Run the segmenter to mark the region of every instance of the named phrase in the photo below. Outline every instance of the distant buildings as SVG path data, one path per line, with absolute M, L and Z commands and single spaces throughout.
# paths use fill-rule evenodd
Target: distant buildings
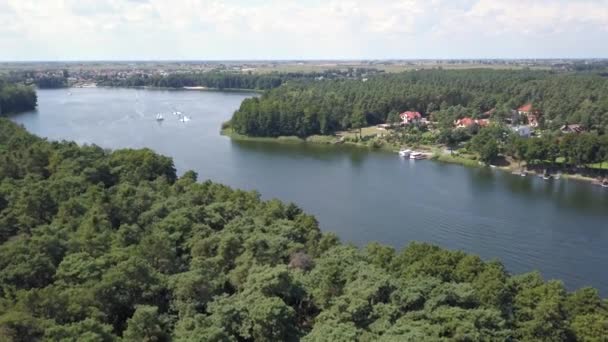
M 567 125 L 563 125 L 560 129 L 561 132 L 565 134 L 574 133 L 580 133 L 584 131 L 584 129 L 581 125 L 577 124 L 565 124 Z
M 465 117 L 455 121 L 454 124 L 457 128 L 467 128 L 476 125 L 483 127 L 489 126 L 490 123 L 489 119 L 474 119 L 469 117 Z
M 527 103 L 517 109 L 517 113 L 522 116 L 526 116 L 527 118 L 528 123 L 531 127 L 535 128 L 539 126 L 539 119 L 542 113 L 538 110 L 534 109 L 532 103 Z
M 417 124 L 422 123 L 423 119 L 422 120 L 422 115 L 418 112 L 411 111 L 407 111 L 400 114 L 401 122 L 402 125 Z
M 527 138 L 531 136 L 532 132 L 531 127 L 527 125 L 521 125 L 517 126 L 512 126 L 511 129 L 517 134 L 521 137 Z

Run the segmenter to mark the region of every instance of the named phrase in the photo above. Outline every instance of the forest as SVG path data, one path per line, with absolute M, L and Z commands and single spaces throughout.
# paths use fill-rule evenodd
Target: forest
M 379 72 L 378 70 L 362 68 L 350 68 L 343 70 L 339 69 L 307 73 L 302 72 L 276 73 L 228 72 L 224 71 L 194 72 L 181 72 L 164 75 L 142 73 L 126 77 L 119 77 L 115 75 L 99 76 L 96 80 L 97 84 L 101 86 L 127 87 L 140 86 L 147 86 L 169 88 L 180 88 L 188 86 L 202 86 L 215 89 L 239 89 L 266 90 L 276 88 L 289 81 L 309 81 L 317 79 L 336 79 L 357 78 L 365 75 Z
M 594 288 L 582 288 L 570 293 L 559 280 L 546 281 L 536 272 L 511 276 L 499 261 L 485 261 L 476 256 L 423 243 L 413 243 L 400 250 L 375 243 L 359 248 L 341 243 L 334 234 L 322 232 L 316 219 L 295 205 L 274 200 L 262 201 L 259 193 L 242 191 L 208 181 L 198 182 L 196 172 L 189 171 L 178 177 L 172 160 L 147 149 L 106 150 L 94 145 L 79 146 L 71 141 L 51 142 L 30 134 L 7 119 L 0 119 L 0 341 L 543 341 L 602 341 L 608 334 L 608 303 Z
M 10 83 L 0 77 L 0 115 L 8 113 L 27 111 L 35 109 L 37 104 L 37 97 L 34 89 L 28 86 L 15 84 Z
M 553 71 L 509 70 L 438 70 L 412 71 L 394 74 L 380 74 L 364 79 L 342 79 L 319 82 L 293 82 L 268 91 L 263 96 L 246 100 L 234 114 L 230 123 L 237 133 L 253 136 L 268 136 L 272 137 L 290 135 L 304 137 L 316 134 L 331 134 L 337 131 L 393 121 L 390 115 L 409 110 L 417 111 L 428 117 L 449 122 L 463 116 L 477 117 L 482 113 L 494 109 L 500 113 L 506 113 L 526 103 L 533 103 L 535 108 L 543 113 L 540 124 L 542 128 L 554 130 L 565 124 L 580 124 L 586 129 L 604 133 L 608 128 L 608 78 L 597 73 L 558 73 Z M 446 116 L 450 112 L 456 112 L 458 116 Z

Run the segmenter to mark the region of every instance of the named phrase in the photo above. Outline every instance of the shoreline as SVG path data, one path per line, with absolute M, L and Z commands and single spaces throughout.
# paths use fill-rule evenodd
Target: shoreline
M 394 145 L 384 145 L 376 147 L 361 143 L 345 141 L 341 142 L 337 136 L 315 135 L 304 138 L 293 136 L 263 137 L 253 137 L 236 133 L 230 128 L 225 129 L 221 129 L 220 134 L 234 140 L 241 141 L 248 141 L 281 144 L 304 144 L 334 146 L 332 145 L 355 147 L 372 151 L 378 151 L 396 153 L 400 148 Z M 482 164 L 479 161 L 455 155 L 441 153 L 437 151 L 440 147 L 436 146 L 421 145 L 416 147 L 406 146 L 410 148 L 416 149 L 425 154 L 428 160 L 443 163 L 460 165 L 465 167 L 478 168 L 487 168 L 494 169 L 513 174 L 521 168 L 513 163 L 507 166 L 493 166 Z M 580 174 L 572 174 L 562 173 L 561 178 L 586 183 L 593 185 L 597 185 L 597 179 L 584 176 Z M 538 172 L 531 170 L 527 170 L 526 175 L 539 177 L 541 176 Z
M 257 93 L 261 94 L 266 90 L 254 89 L 232 88 L 224 88 L 224 89 L 208 87 L 201 86 L 185 87 L 167 87 L 145 86 L 114 86 L 100 85 L 96 85 L 96 87 L 101 88 L 112 88 L 137 89 L 160 90 L 169 90 L 192 91 L 203 91 L 226 92 L 244 92 Z M 83 88 L 81 87 L 67 87 L 70 88 Z

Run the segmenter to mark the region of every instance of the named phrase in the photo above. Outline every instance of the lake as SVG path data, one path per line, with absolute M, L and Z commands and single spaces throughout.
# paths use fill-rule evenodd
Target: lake
M 12 116 L 13 121 L 23 124 L 32 133 L 55 140 L 67 139 L 82 143 L 94 143 L 106 148 L 130 148 L 149 147 L 162 154 L 173 157 L 178 173 L 191 169 L 198 172 L 200 180 L 209 179 L 243 189 L 258 190 L 264 198 L 277 198 L 295 203 L 318 218 L 323 230 L 335 232 L 343 241 L 361 245 L 375 240 L 401 249 L 411 241 L 424 241 L 477 254 L 486 259 L 498 258 L 514 274 L 538 269 L 546 279 L 562 279 L 570 290 L 588 285 L 598 288 L 604 296 L 608 296 L 608 273 L 604 271 L 608 261 L 608 189 L 572 180 L 545 181 L 536 177 L 520 177 L 496 170 L 471 168 L 428 161 L 412 161 L 399 158 L 396 154 L 345 147 L 254 142 L 235 142 L 219 134 L 221 122 L 228 120 L 243 99 L 255 95 L 251 93 L 128 89 L 85 88 L 81 89 L 39 90 L 38 111 Z M 179 110 L 192 118 L 190 122 L 182 122 L 169 112 Z M 157 123 L 155 115 L 164 112 L 165 120 Z

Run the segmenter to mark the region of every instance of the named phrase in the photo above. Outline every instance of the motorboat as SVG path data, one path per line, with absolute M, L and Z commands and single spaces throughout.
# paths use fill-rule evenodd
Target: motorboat
M 403 157 L 409 157 L 412 151 L 408 149 L 403 149 L 399 151 L 398 150 L 398 154 Z
M 419 152 L 411 152 L 409 156 L 410 159 L 413 160 L 417 160 L 424 159 L 425 157 L 425 155 L 423 153 Z

